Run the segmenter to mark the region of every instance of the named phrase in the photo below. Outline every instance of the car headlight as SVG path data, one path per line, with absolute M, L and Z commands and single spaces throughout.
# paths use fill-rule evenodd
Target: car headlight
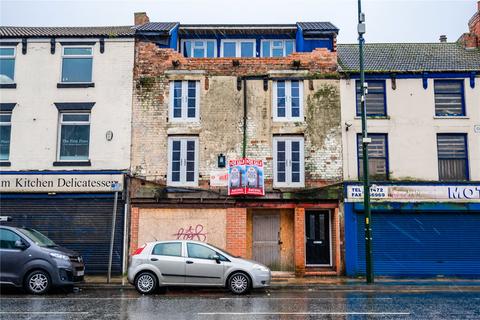
M 50 253 L 50 256 L 56 259 L 65 260 L 69 261 L 69 257 L 66 255 L 65 255 L 58 253 Z
M 271 271 L 266 267 L 262 265 L 256 264 L 253 267 L 254 270 L 258 270 L 263 272 L 267 272 Z

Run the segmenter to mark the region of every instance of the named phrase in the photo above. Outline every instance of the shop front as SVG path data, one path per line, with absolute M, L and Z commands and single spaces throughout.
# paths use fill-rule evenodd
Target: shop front
M 272 271 L 299 276 L 312 275 L 339 275 L 341 271 L 340 242 L 340 224 L 338 202 L 310 203 L 301 203 L 274 201 L 262 201 L 258 199 L 222 198 L 199 198 L 191 193 L 180 201 L 180 194 L 172 192 L 157 200 L 132 198 L 129 253 L 148 242 L 168 240 L 191 240 L 207 242 L 225 250 L 231 254 L 254 260 L 268 266 Z
M 123 173 L 119 171 L 99 172 L 76 171 L 54 172 L 4 172 L 0 173 L 0 188 L 1 216 L 7 216 L 12 218 L 8 225 L 21 226 L 33 228 L 45 234 L 57 244 L 76 251 L 83 256 L 86 267 L 85 274 L 106 274 L 108 269 L 115 192 L 118 192 L 112 263 L 112 274 L 122 274 L 124 262 L 125 204 L 123 195 L 124 177 Z
M 372 204 L 373 258 L 375 275 L 388 276 L 422 276 L 426 277 L 447 276 L 476 277 L 480 276 L 480 249 L 477 245 L 480 241 L 480 185 L 472 183 L 452 184 L 435 184 L 394 183 L 373 186 L 371 190 Z M 347 184 L 345 190 L 345 230 L 346 252 L 346 273 L 350 276 L 365 275 L 365 242 L 363 208 L 363 188 L 355 184 Z

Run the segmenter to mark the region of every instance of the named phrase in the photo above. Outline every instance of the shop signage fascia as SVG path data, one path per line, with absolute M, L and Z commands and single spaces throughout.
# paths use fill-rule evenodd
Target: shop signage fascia
M 457 185 L 454 184 L 450 185 L 372 185 L 370 192 L 372 202 L 480 202 L 480 185 Z M 363 186 L 357 185 L 347 185 L 346 196 L 345 202 L 363 202 Z
M 100 193 L 107 192 L 119 192 L 124 190 L 124 178 L 123 174 L 0 174 L 0 193 L 66 193 L 89 192 L 96 192 Z

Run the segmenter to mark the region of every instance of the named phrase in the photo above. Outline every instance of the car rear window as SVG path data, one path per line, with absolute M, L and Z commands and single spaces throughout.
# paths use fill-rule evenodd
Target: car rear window
M 182 247 L 180 242 L 178 242 L 173 243 L 164 243 L 156 244 L 154 248 L 152 253 L 153 255 L 174 256 L 181 256 Z

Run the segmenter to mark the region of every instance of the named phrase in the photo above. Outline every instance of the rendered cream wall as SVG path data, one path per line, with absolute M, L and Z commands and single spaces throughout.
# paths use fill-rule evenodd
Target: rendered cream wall
M 422 79 L 396 79 L 397 89 L 392 91 L 391 80 L 387 78 L 386 83 L 387 115 L 390 119 L 368 119 L 368 127 L 369 133 L 388 133 L 388 151 L 390 179 L 397 180 L 438 180 L 438 164 L 436 140 L 436 133 L 467 133 L 468 141 L 470 180 L 480 180 L 480 132 L 475 132 L 474 127 L 480 124 L 480 78 L 476 77 L 476 87 L 471 89 L 469 79 L 464 80 L 466 112 L 466 117 L 456 118 L 443 118 L 435 117 L 434 94 L 434 80 L 429 78 L 427 90 L 423 88 Z M 361 132 L 361 119 L 355 116 L 355 80 L 341 80 L 342 134 L 344 158 L 344 178 L 348 180 L 357 180 L 357 149 L 356 134 Z M 353 124 L 348 131 L 345 130 L 345 121 Z
M 105 52 L 100 54 L 100 46 L 97 39 L 70 39 L 70 41 L 95 41 L 93 61 L 93 76 L 94 88 L 56 88 L 61 76 L 62 50 L 61 39 L 57 39 L 55 55 L 50 53 L 50 39 L 29 39 L 27 54 L 23 55 L 21 51 L 21 42 L 16 48 L 15 75 L 16 89 L 0 89 L 0 102 L 5 103 L 17 103 L 12 115 L 12 123 L 10 153 L 11 166 L 3 170 L 59 170 L 84 169 L 88 170 L 111 169 L 128 169 L 130 161 L 132 86 L 132 75 L 134 56 L 134 39 L 105 39 Z M 53 167 L 53 162 L 57 160 L 59 113 L 54 102 L 96 102 L 91 112 L 90 141 L 89 155 L 92 165 L 89 167 Z M 113 133 L 113 139 L 107 142 L 105 134 L 110 129 Z

